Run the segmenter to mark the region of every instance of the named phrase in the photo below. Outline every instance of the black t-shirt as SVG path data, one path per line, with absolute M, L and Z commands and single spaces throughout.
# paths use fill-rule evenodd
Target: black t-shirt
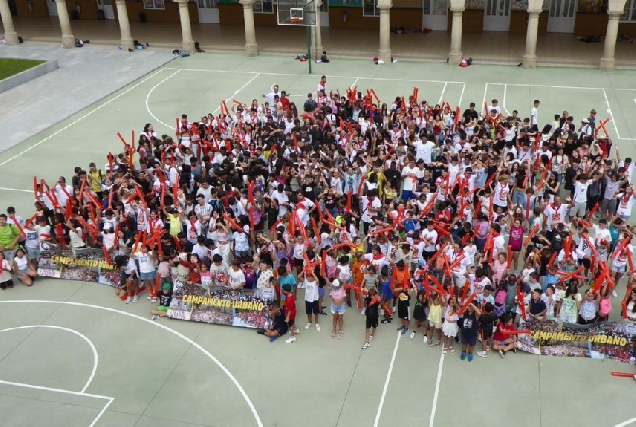
M 466 109 L 463 114 L 463 118 L 466 123 L 473 119 L 476 120 L 478 119 L 478 113 L 476 110 Z
M 384 174 L 388 181 L 390 182 L 394 189 L 398 188 L 399 183 L 401 175 L 399 171 L 396 169 L 388 169 L 384 171 Z
M 376 318 L 376 320 L 379 316 L 379 306 L 380 304 L 376 302 L 375 304 L 371 305 L 372 298 L 368 295 L 366 298 L 366 307 L 365 313 L 368 319 L 369 318 Z
M 169 307 L 171 302 L 172 296 L 172 292 L 165 294 L 163 292 L 159 294 L 159 304 L 160 306 Z
M 302 184 L 301 189 L 302 193 L 304 197 L 312 201 L 315 201 L 315 185 L 312 181 L 312 183 L 308 183 Z
M 288 329 L 288 327 L 285 316 L 283 312 L 282 308 L 281 308 L 278 315 L 274 318 L 273 328 L 279 332 L 279 336 L 281 336 L 287 333 Z
M 482 327 L 485 331 L 491 332 L 495 321 L 497 319 L 495 315 L 493 313 L 489 313 L 483 312 L 479 319 L 479 321 Z
M 471 313 L 467 311 L 464 315 L 462 329 L 463 333 L 467 335 L 476 335 L 479 325 L 475 312 Z
M 309 99 L 304 103 L 303 108 L 303 110 L 306 112 L 310 113 L 316 110 L 317 105 L 315 101 L 311 99 Z

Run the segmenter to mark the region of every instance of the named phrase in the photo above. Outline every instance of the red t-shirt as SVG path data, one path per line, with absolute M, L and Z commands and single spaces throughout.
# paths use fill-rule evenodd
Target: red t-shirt
M 291 320 L 295 319 L 297 312 L 294 295 L 292 294 L 286 296 L 284 307 L 284 311 L 285 317 L 289 316 L 290 321 Z
M 503 342 L 504 341 L 505 341 L 512 336 L 508 334 L 504 334 L 503 331 L 514 331 L 515 329 L 514 325 L 512 325 L 508 326 L 503 323 L 499 323 L 499 324 L 494 334 L 494 340 Z
M 286 98 L 280 98 L 280 101 L 285 111 L 288 111 L 290 107 L 290 101 L 289 99 L 285 97 Z

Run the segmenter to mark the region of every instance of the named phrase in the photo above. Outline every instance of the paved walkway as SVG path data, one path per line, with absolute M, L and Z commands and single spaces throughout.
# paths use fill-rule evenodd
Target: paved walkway
M 44 76 L 0 94 L 0 152 L 4 152 L 38 133 L 63 120 L 156 69 L 173 59 L 172 53 L 165 50 L 148 50 L 131 53 L 111 47 L 86 46 L 80 49 L 64 49 L 47 45 L 24 44 L 17 46 L 0 45 L 0 57 L 8 58 L 15 57 L 31 59 L 57 60 L 60 68 Z

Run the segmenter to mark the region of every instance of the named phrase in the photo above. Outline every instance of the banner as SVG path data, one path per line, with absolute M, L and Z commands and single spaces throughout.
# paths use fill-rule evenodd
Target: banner
M 219 287 L 212 287 L 209 291 L 198 285 L 178 281 L 174 283 L 173 297 L 167 313 L 169 318 L 199 322 L 250 328 L 269 328 L 272 322 L 269 316 L 274 295 L 273 289 L 269 291 L 240 290 L 234 291 Z
M 534 354 L 571 357 L 586 357 L 596 359 L 608 359 L 636 365 L 636 326 L 632 323 L 608 322 L 601 322 L 585 325 L 562 323 L 552 320 L 543 321 L 535 320 L 520 325 L 520 329 L 529 329 L 532 334 L 524 335 L 519 335 L 517 346 L 520 350 Z
M 101 249 L 80 249 L 74 256 L 71 249 L 51 246 L 47 249 L 41 250 L 37 273 L 42 277 L 58 278 L 62 279 L 83 281 L 104 284 L 111 286 L 117 286 L 120 279 L 120 270 L 114 265 L 109 265 Z

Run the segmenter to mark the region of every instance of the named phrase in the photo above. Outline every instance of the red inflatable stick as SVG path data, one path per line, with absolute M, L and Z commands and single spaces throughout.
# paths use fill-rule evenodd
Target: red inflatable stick
M 630 373 L 620 372 L 612 371 L 611 374 L 612 376 L 617 377 L 630 378 L 634 378 L 634 374 Z
M 517 302 L 521 309 L 521 312 L 522 318 L 525 322 L 526 317 L 526 313 L 525 300 L 523 295 L 521 291 L 521 287 L 519 284 L 517 287 Z
M 531 240 L 534 236 L 539 230 L 540 225 L 538 224 L 536 225 L 535 225 L 528 236 L 524 242 L 523 246 L 526 247 L 527 247 Z
M 475 293 L 471 294 L 467 301 L 461 306 L 458 312 L 458 314 L 462 314 L 466 311 L 469 306 L 477 296 L 477 295 L 478 294 Z

